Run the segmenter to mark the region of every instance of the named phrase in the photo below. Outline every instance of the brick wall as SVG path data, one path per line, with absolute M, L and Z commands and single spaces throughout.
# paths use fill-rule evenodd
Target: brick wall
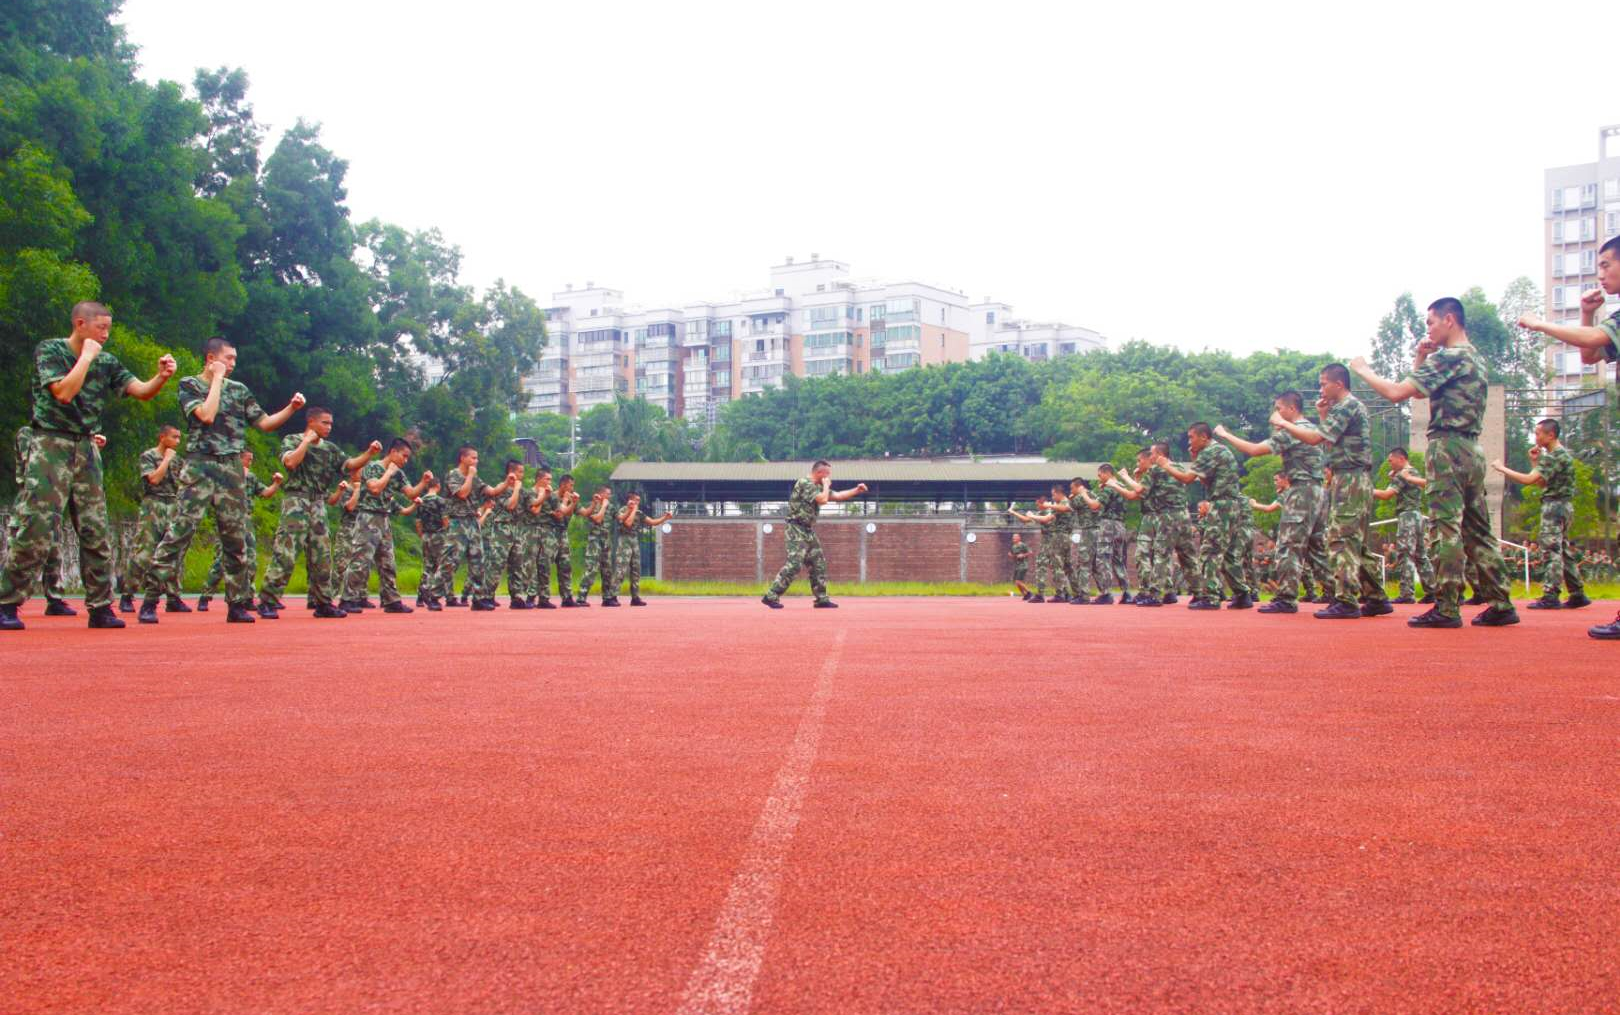
M 873 519 L 878 530 L 867 536 L 867 581 L 960 581 L 963 528 L 960 520 L 891 520 Z
M 669 535 L 659 533 L 664 577 L 690 580 L 756 580 L 756 524 L 750 521 L 705 520 L 697 523 L 674 521 Z
M 815 526 L 828 562 L 830 579 L 838 581 L 860 581 L 863 543 L 868 581 L 960 581 L 963 557 L 963 522 L 957 519 L 888 519 L 880 518 L 824 519 Z M 673 519 L 671 533 L 658 533 L 664 579 L 677 580 L 769 581 L 785 561 L 785 520 L 772 519 Z M 1010 563 L 1005 556 L 1011 533 L 1000 530 L 979 531 L 978 543 L 966 546 L 970 581 L 1010 581 Z M 869 520 L 877 527 L 871 534 L 863 531 Z M 770 533 L 760 533 L 761 524 L 771 524 Z M 755 553 L 758 545 L 763 547 L 762 559 Z

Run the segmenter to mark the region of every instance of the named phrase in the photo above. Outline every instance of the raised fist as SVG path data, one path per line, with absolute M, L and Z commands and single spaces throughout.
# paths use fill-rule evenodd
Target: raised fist
M 103 449 L 107 446 L 107 438 L 103 435 L 98 433 L 92 435 L 92 441 L 96 448 Z
M 306 403 L 305 396 L 300 392 L 295 392 L 289 400 L 289 404 L 292 408 L 297 409 L 303 407 Z
M 1216 424 L 1213 429 L 1214 435 L 1218 437 L 1225 437 L 1230 436 L 1230 432 L 1225 428 L 1223 424 Z
M 223 360 L 216 359 L 209 362 L 205 365 L 203 372 L 203 377 L 211 383 L 224 378 L 226 374 L 226 366 Z
M 159 358 L 158 363 L 159 375 L 165 380 L 174 375 L 177 369 L 177 363 L 174 357 L 168 354 L 165 354 Z
M 283 474 L 279 472 L 273 473 L 273 478 L 274 482 L 278 484 L 283 482 L 285 478 Z
M 1539 445 L 1529 449 L 1529 456 L 1530 460 L 1533 464 L 1538 462 L 1543 453 L 1542 449 Z
M 856 489 L 858 493 L 863 494 L 867 492 L 869 488 L 864 482 L 857 484 Z
M 1583 311 L 1596 311 L 1605 304 L 1605 294 L 1601 288 L 1595 288 L 1582 293 L 1580 304 Z
M 421 478 L 422 482 L 427 482 L 432 480 L 435 478 L 433 472 L 430 470 L 424 470 Z

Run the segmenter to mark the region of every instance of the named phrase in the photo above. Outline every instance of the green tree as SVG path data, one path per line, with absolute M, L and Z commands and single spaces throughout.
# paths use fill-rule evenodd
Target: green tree
M 1380 320 L 1371 343 L 1369 362 L 1380 375 L 1386 377 L 1401 377 L 1409 370 L 1417 343 L 1425 337 L 1427 330 L 1424 315 L 1417 310 L 1412 292 L 1402 292 L 1397 298 L 1391 310 Z

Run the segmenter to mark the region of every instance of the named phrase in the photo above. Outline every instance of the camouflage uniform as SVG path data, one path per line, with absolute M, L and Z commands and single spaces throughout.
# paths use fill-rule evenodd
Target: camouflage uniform
M 250 472 L 245 472 L 243 482 L 243 506 L 247 521 L 245 532 L 245 555 L 248 568 L 250 585 L 255 575 L 257 561 L 256 548 L 256 527 L 253 521 L 252 506 L 255 499 L 261 497 L 267 485 Z M 210 597 L 219 590 L 224 573 L 224 554 L 217 552 L 206 576 L 202 594 Z
M 1102 506 L 1099 512 L 1097 545 L 1094 566 L 1096 583 L 1102 593 L 1109 594 L 1115 586 L 1123 590 L 1128 579 L 1121 566 L 1124 542 L 1129 537 L 1124 522 L 1126 499 L 1117 491 L 1104 485 L 1095 496 Z
M 1329 493 L 1329 522 L 1327 545 L 1333 577 L 1333 587 L 1329 592 L 1338 604 L 1357 607 L 1362 596 L 1377 600 L 1388 599 L 1370 554 L 1369 529 L 1373 506 L 1371 453 L 1368 444 L 1369 416 L 1364 404 L 1353 395 L 1348 395 L 1331 409 L 1318 427 L 1330 445 L 1326 464 L 1333 469 L 1333 481 Z
M 36 346 L 32 425 L 37 443 L 25 466 L 15 510 L 16 524 L 8 561 L 0 577 L 0 605 L 16 605 L 26 597 L 50 555 L 65 508 L 78 537 L 86 606 L 93 610 L 111 605 L 113 591 L 111 542 L 100 456 L 90 437 L 101 429 L 101 415 L 108 400 L 138 380 L 112 354 L 102 351 L 91 364 L 80 392 L 65 405 L 52 396 L 48 385 L 65 377 L 78 360 L 67 338 L 47 339 Z
M 395 471 L 381 492 L 374 494 L 364 484 L 382 479 L 388 468 L 383 459 L 367 462 L 361 473 L 362 492 L 358 501 L 352 526 L 349 569 L 344 584 L 344 599 L 356 601 L 366 598 L 371 570 L 375 566 L 379 580 L 379 598 L 384 607 L 401 601 L 397 585 L 392 517 L 398 510 L 395 493 L 403 495 L 409 484 L 403 471 Z
M 619 584 L 627 579 L 632 599 L 639 597 L 641 544 L 640 533 L 650 526 L 646 514 L 638 509 L 636 516 L 629 526 L 615 519 L 615 573 L 611 598 L 617 598 Z M 805 553 L 805 564 L 810 570 L 812 588 L 818 601 L 826 600 L 825 578 L 826 566 L 817 537 L 811 529 L 802 530 L 814 548 Z M 786 536 L 788 544 L 789 560 L 772 586 L 772 599 L 778 598 L 790 583 L 797 568 L 791 573 L 787 567 L 794 565 L 794 545 L 795 533 L 801 531 L 790 520 Z M 820 579 L 817 578 L 817 568 L 810 558 L 820 559 Z M 798 494 L 798 484 L 808 480 L 801 480 L 795 485 L 794 496 Z M 791 500 L 788 517 L 794 517 Z M 782 583 L 782 590 L 777 590 L 777 583 Z M 788 576 L 784 583 L 783 574 Z
M 482 525 L 483 558 L 485 581 L 485 597 L 494 597 L 503 576 L 509 573 L 508 594 L 515 597 L 522 595 L 520 588 L 514 588 L 512 583 L 522 584 L 517 578 L 517 568 L 513 560 L 513 550 L 519 536 L 516 519 L 505 505 L 512 492 L 508 491 L 494 499 L 492 509 Z
M 568 537 L 568 528 L 571 514 L 562 519 L 554 518 L 553 513 L 563 507 L 559 493 L 554 489 L 542 504 L 540 514 L 540 550 L 537 560 L 537 579 L 538 595 L 544 598 L 549 596 L 552 570 L 555 570 L 559 598 L 569 598 L 571 594 L 571 550 Z M 636 563 L 637 573 L 632 586 L 632 595 L 639 594 L 634 590 L 639 588 L 639 554 Z M 644 513 L 638 513 L 638 517 L 644 517 Z
M 541 550 L 541 519 L 531 509 L 537 500 L 533 487 L 524 487 L 520 490 L 518 503 L 513 515 L 513 542 L 509 564 L 509 587 L 515 595 L 525 598 L 539 596 L 541 592 L 537 575 L 538 558 Z M 499 503 L 496 510 L 503 509 Z
M 15 440 L 15 472 L 18 488 L 12 511 L 7 522 L 8 548 L 15 545 L 21 522 L 21 511 L 27 462 L 38 446 L 37 434 L 31 427 L 26 425 L 18 429 Z M 62 521 L 53 526 L 49 552 L 44 562 L 41 579 L 46 597 L 50 599 L 62 599 L 66 597 L 62 579 L 63 562 L 62 551 Z M 71 514 L 75 509 L 71 499 L 66 508 Z
M 1194 526 L 1186 509 L 1186 494 L 1181 484 L 1156 466 L 1148 475 L 1154 480 L 1150 502 L 1144 506 L 1154 515 L 1153 539 L 1149 553 L 1151 569 L 1143 585 L 1141 559 L 1138 560 L 1138 575 L 1144 591 L 1161 598 L 1177 591 L 1175 571 L 1178 565 L 1187 591 L 1197 595 L 1202 582 L 1194 577 L 1200 574 Z
M 606 502 L 602 522 L 596 523 L 586 516 L 586 538 L 582 577 L 579 586 L 579 597 L 583 598 L 589 591 L 594 581 L 600 576 L 604 595 L 610 597 L 609 587 L 615 587 L 612 537 L 615 524 L 616 509 L 611 499 Z
M 418 591 L 418 597 L 436 597 L 448 587 L 443 584 L 443 568 L 445 563 L 449 504 L 439 493 L 429 493 L 422 496 L 416 512 L 416 519 L 421 528 L 422 571 Z
M 1077 584 L 1073 559 L 1074 555 L 1073 535 L 1076 530 L 1077 517 L 1069 499 L 1064 498 L 1056 502 L 1071 509 L 1066 511 L 1053 510 L 1053 520 L 1047 528 L 1047 534 L 1051 541 L 1051 552 L 1050 563 L 1053 585 L 1057 594 L 1077 597 L 1085 593 Z M 1081 508 L 1087 510 L 1082 501 Z
M 1305 575 L 1317 588 L 1325 598 L 1330 598 L 1333 585 L 1332 571 L 1326 549 L 1326 535 L 1331 514 L 1330 493 L 1324 484 L 1317 499 L 1316 512 L 1306 544 Z
M 1568 449 L 1561 445 L 1544 451 L 1539 456 L 1537 468 L 1545 483 L 1542 493 L 1541 518 L 1538 541 L 1545 557 L 1545 567 L 1542 577 L 1544 597 L 1557 598 L 1561 585 L 1572 597 L 1585 594 L 1580 567 L 1581 551 L 1568 541 L 1568 531 L 1573 518 L 1573 501 L 1575 493 L 1574 460 Z
M 467 571 L 463 592 L 478 598 L 494 595 L 492 587 L 486 592 L 483 541 L 477 516 L 490 486 L 474 473 L 468 478 L 456 467 L 444 478 L 443 491 L 449 505 L 450 527 L 447 534 L 447 563 L 452 579 L 445 582 L 445 596 L 453 595 L 453 573 L 457 565 L 464 559 Z M 456 493 L 469 483 L 473 488 L 466 498 L 457 497 Z
M 337 598 L 341 600 L 346 597 L 345 585 L 353 556 L 353 533 L 358 511 L 349 507 L 349 496 L 344 496 L 340 501 L 338 507 L 338 519 L 332 551 L 331 571 L 333 588 Z
M 1241 490 L 1239 466 L 1231 450 L 1224 443 L 1212 442 L 1204 447 L 1193 461 L 1191 469 L 1203 483 L 1211 506 L 1206 521 L 1200 560 L 1202 578 L 1200 596 L 1218 602 L 1222 597 L 1222 577 L 1235 597 L 1254 594 L 1248 584 L 1245 562 L 1252 539 L 1248 537 L 1252 527 L 1252 511 Z
M 1074 580 L 1071 587 L 1072 595 L 1087 596 L 1096 584 L 1096 557 L 1100 519 L 1099 513 L 1091 508 L 1080 498 L 1071 498 L 1074 518 L 1074 531 L 1080 538 L 1075 547 Z
M 1319 549 L 1322 538 L 1321 507 L 1325 500 L 1323 485 L 1323 455 L 1320 448 L 1300 440 L 1286 430 L 1277 427 L 1268 438 L 1269 447 L 1282 458 L 1282 471 L 1291 484 L 1280 494 L 1281 512 L 1278 525 L 1275 555 L 1276 601 L 1292 603 L 1297 600 L 1308 556 Z M 1307 421 L 1301 420 L 1297 425 L 1314 429 Z
M 827 568 L 826 560 L 814 528 L 821 506 L 815 499 L 821 492 L 821 486 L 809 477 L 803 477 L 795 482 L 788 504 L 785 534 L 787 560 L 767 591 L 766 598 L 775 602 L 786 591 L 801 568 L 808 570 L 812 592 L 817 602 L 830 601 L 826 588 Z M 617 548 L 616 563 L 621 570 L 629 559 L 639 567 L 639 549 L 634 532 L 626 533 L 622 525 L 616 525 Z M 1043 538 L 1043 550 L 1047 541 Z
M 1158 488 L 1166 481 L 1175 482 L 1160 470 L 1150 467 L 1138 481 L 1142 488 L 1138 500 L 1141 514 L 1135 541 L 1135 560 L 1138 590 L 1145 592 L 1150 591 L 1154 566 L 1154 546 L 1162 520 L 1162 512 L 1158 506 L 1162 501 L 1156 500 Z
M 184 553 L 206 511 L 213 510 L 221 555 L 225 557 L 227 602 L 245 607 L 253 600 L 253 570 L 248 563 L 246 535 L 249 526 L 243 494 L 244 477 L 240 455 L 245 448 L 245 430 L 266 415 L 250 391 L 240 383 L 226 377 L 222 384 L 214 422 L 204 425 L 193 411 L 206 401 L 211 385 L 202 376 L 182 378 L 178 386 L 179 402 L 188 424 L 188 452 L 173 521 L 158 547 L 146 576 L 145 598 L 152 602 L 177 581 L 183 570 Z
M 1422 488 L 1392 472 L 1391 484 L 1396 490 L 1396 507 L 1397 527 L 1394 558 L 1390 563 L 1396 571 L 1401 598 L 1415 598 L 1416 584 L 1420 580 L 1425 593 L 1434 590 L 1434 574 L 1428 553 L 1425 535 L 1426 522 L 1422 510 Z
M 125 587 L 131 595 L 146 588 L 146 574 L 157 546 L 172 523 L 178 504 L 179 480 L 185 464 L 177 452 L 173 457 L 162 481 L 156 484 L 148 482 L 146 477 L 154 473 L 162 461 L 162 449 L 154 447 L 143 451 L 138 462 L 141 497 L 136 543 L 125 571 Z M 177 577 L 163 593 L 178 598 L 180 590 Z
M 279 609 L 283 606 L 282 596 L 290 580 L 300 552 L 304 554 L 309 600 L 316 606 L 331 605 L 334 595 L 341 595 L 341 590 L 333 587 L 331 539 L 326 500 L 339 481 L 347 457 L 336 444 L 324 439 L 308 446 L 299 465 L 286 467 L 279 521 L 273 544 L 272 558 L 261 583 L 260 602 Z M 283 439 L 280 452 L 283 458 L 302 444 L 302 434 L 290 434 Z
M 1485 486 L 1485 460 L 1477 444 L 1485 408 L 1488 372 L 1483 358 L 1471 344 L 1435 351 L 1413 373 L 1409 380 L 1432 404 L 1426 465 L 1429 482 L 1427 489 L 1430 511 L 1436 534 L 1436 569 L 1439 580 L 1436 611 L 1447 618 L 1458 617 L 1466 560 L 1477 566 L 1475 592 L 1491 606 L 1505 612 L 1513 609 L 1503 577 L 1505 568 L 1492 530 Z
M 1011 546 L 1010 553 L 1012 560 L 1012 580 L 1017 583 L 1022 583 L 1026 577 L 1032 552 L 1026 543 L 1020 542 Z

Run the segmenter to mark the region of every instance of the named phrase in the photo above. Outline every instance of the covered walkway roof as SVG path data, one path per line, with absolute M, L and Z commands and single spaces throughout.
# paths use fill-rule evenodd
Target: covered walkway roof
M 1026 501 L 1047 493 L 1053 483 L 1066 482 L 1077 476 L 1093 480 L 1098 464 L 1067 461 L 1020 463 L 986 463 L 916 459 L 833 460 L 832 469 L 834 489 L 843 489 L 865 481 L 871 499 L 883 501 Z M 687 502 L 739 502 L 786 501 L 794 481 L 809 474 L 811 460 L 757 463 L 653 462 L 624 462 L 611 474 L 613 483 L 639 485 L 652 500 Z

